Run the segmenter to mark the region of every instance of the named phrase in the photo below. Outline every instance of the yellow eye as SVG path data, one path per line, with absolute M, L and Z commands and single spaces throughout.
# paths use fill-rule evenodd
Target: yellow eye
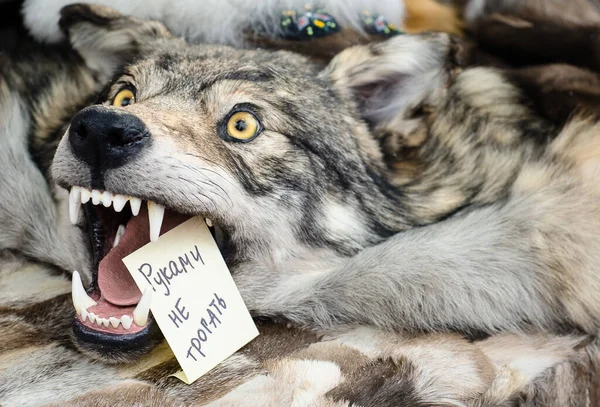
M 113 101 L 113 106 L 125 107 L 126 106 L 133 104 L 135 101 L 135 97 L 132 91 L 128 89 L 124 89 L 120 91 L 119 91 L 117 95 L 115 97 Z
M 230 137 L 241 141 L 248 140 L 255 136 L 260 130 L 260 124 L 254 115 L 248 112 L 240 111 L 233 114 L 229 119 L 227 123 L 227 132 Z

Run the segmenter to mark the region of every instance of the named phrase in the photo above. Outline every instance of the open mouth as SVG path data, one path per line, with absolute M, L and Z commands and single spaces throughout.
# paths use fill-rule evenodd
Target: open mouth
M 94 269 L 92 283 L 89 288 L 85 290 L 78 272 L 73 272 L 72 297 L 75 310 L 74 331 L 78 340 L 106 345 L 112 343 L 130 346 L 151 332 L 159 333 L 154 324 L 150 310 L 150 290 L 142 294 L 122 260 L 125 257 L 151 242 L 157 241 L 160 236 L 189 219 L 190 215 L 183 215 L 170 210 L 159 204 L 134 197 L 115 194 L 107 191 L 92 190 L 77 186 L 72 186 L 69 195 L 69 214 L 72 223 L 77 223 L 82 207 L 87 218 L 94 260 Z M 207 223 L 213 235 L 215 230 L 211 221 L 207 219 Z

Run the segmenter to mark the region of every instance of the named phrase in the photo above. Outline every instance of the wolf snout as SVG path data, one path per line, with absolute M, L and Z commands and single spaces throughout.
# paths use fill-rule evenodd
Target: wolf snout
M 102 106 L 91 106 L 80 111 L 73 119 L 69 131 L 69 142 L 76 157 L 87 163 L 91 167 L 98 170 L 102 170 L 119 167 L 139 153 L 148 143 L 150 139 L 150 134 L 145 124 L 134 115 Z

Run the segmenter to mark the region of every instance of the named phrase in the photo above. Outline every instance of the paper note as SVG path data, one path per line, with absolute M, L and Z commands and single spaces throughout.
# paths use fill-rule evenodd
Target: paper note
M 151 312 L 184 372 L 175 376 L 189 384 L 213 368 L 258 335 L 257 329 L 238 291 L 211 233 L 201 217 L 194 217 L 161 236 L 157 241 L 146 245 L 124 258 L 123 261 L 142 292 L 149 286 L 152 290 Z

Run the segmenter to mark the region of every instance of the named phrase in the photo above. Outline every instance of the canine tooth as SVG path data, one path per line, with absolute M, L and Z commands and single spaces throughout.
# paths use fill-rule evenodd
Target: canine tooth
M 149 286 L 147 286 L 138 304 L 133 312 L 133 320 L 135 324 L 141 327 L 145 326 L 147 322 L 152 298 L 152 288 Z
M 101 201 L 102 197 L 102 193 L 100 191 L 96 190 L 92 190 L 91 195 L 92 202 L 94 205 L 98 205 Z
M 87 310 L 86 309 L 82 307 L 80 313 L 82 321 L 85 322 L 87 320 L 88 314 Z
M 102 203 L 104 207 L 110 207 L 112 203 L 113 199 L 113 194 L 107 191 L 103 191 L 101 199 L 102 199 Z
M 82 308 L 88 309 L 91 306 L 96 305 L 96 302 L 87 295 L 83 286 L 79 273 L 75 270 L 72 277 L 72 298 L 75 309 L 78 314 Z
M 97 318 L 96 314 L 95 314 L 92 312 L 91 311 L 88 315 L 89 320 L 92 324 L 96 322 L 96 318 Z
M 159 204 L 157 204 L 151 201 L 148 201 L 149 231 L 150 229 L 150 241 L 154 242 L 158 240 L 164 216 L 165 207 Z
M 131 210 L 133 215 L 136 216 L 139 214 L 141 208 L 142 200 L 139 198 L 134 197 L 130 197 L 130 204 Z
M 82 204 L 86 204 L 90 200 L 91 196 L 91 191 L 85 188 L 80 188 L 81 198 L 81 202 Z
M 113 248 L 117 246 L 119 242 L 125 231 L 125 226 L 120 224 L 117 230 L 113 244 Z
M 207 226 L 212 227 L 213 225 L 213 223 L 211 219 L 207 218 L 205 218 L 205 224 L 206 222 Z
M 121 321 L 117 318 L 115 317 L 111 317 L 107 320 L 109 320 L 110 324 L 113 328 L 117 328 L 119 325 Z
M 129 330 L 133 322 L 133 320 L 130 316 L 126 315 L 123 315 L 120 320 L 121 320 L 121 323 L 124 329 Z
M 81 205 L 81 188 L 77 186 L 73 186 L 69 193 L 69 212 L 70 220 L 72 224 L 76 224 L 78 219 Z
M 116 194 L 118 195 L 114 195 L 113 202 L 113 207 L 116 212 L 121 212 L 128 200 L 129 199 L 125 196 L 121 195 Z

